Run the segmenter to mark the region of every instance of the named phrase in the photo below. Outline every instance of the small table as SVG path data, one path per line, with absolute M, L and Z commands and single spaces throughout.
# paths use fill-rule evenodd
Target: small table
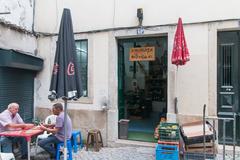
M 40 127 L 36 127 L 38 126 L 31 128 L 32 129 L 25 130 L 21 130 L 5 131 L 0 133 L 0 136 L 13 137 L 23 137 L 25 138 L 27 142 L 28 156 L 28 160 L 30 160 L 30 145 L 31 139 L 32 137 L 40 134 L 43 133 L 43 130 L 40 129 Z

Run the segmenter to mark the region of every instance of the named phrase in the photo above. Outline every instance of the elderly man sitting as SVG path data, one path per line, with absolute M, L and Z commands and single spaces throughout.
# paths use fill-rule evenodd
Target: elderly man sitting
M 25 124 L 22 119 L 18 113 L 19 109 L 19 105 L 16 103 L 10 103 L 7 109 L 1 113 L 0 114 L 0 132 L 11 130 L 24 129 L 32 128 L 35 125 L 31 124 Z M 12 151 L 12 143 L 16 142 L 20 142 L 21 148 L 21 157 L 22 159 L 26 159 L 27 157 L 27 143 L 25 139 L 20 137 L 9 137 L 1 136 L 0 139 L 0 143 L 2 152 L 7 153 L 11 153 Z

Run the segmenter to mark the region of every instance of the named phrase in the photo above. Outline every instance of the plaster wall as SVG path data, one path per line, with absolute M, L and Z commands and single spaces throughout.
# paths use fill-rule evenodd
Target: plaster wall
M 37 44 L 36 37 L 31 34 L 33 21 L 33 0 L 10 0 L 12 1 L 4 0 L 0 0 L 0 13 L 3 13 L 10 12 L 10 14 L 0 14 L 0 48 L 7 49 L 12 49 L 17 50 L 34 55 L 37 55 Z
M 89 53 L 88 56 L 88 87 L 89 92 L 88 97 L 83 97 L 78 101 L 69 101 L 69 108 L 76 109 L 102 110 L 102 105 L 103 101 L 107 99 L 108 93 L 108 48 L 108 33 L 97 33 L 99 34 L 80 35 L 82 36 L 76 35 L 75 40 L 86 39 L 88 40 Z M 52 103 L 48 100 L 48 96 L 51 78 L 52 69 L 55 55 L 56 44 L 57 36 L 52 36 L 50 37 L 40 37 L 38 40 L 38 51 L 39 55 L 44 59 L 44 70 L 37 75 L 36 80 L 36 93 L 37 91 L 36 97 L 35 104 L 39 106 L 43 106 L 50 107 Z
M 71 101 L 68 103 L 69 113 L 74 121 L 74 127 L 79 128 L 86 133 L 87 129 L 93 127 L 101 129 L 104 139 L 110 146 L 115 144 L 118 140 L 118 66 L 117 39 L 158 36 L 168 36 L 168 42 L 168 121 L 176 121 L 176 116 L 174 113 L 174 97 L 178 96 L 178 107 L 179 113 L 178 118 L 182 123 L 201 119 L 203 106 L 206 103 L 208 114 L 216 115 L 217 106 L 216 102 L 217 96 L 217 90 L 216 86 L 217 82 L 217 60 L 217 31 L 239 29 L 238 11 L 232 12 L 232 8 L 225 6 L 230 6 L 234 8 L 239 2 L 233 0 L 227 3 L 218 1 L 194 2 L 187 0 L 181 2 L 174 2 L 175 6 L 171 0 L 160 4 L 159 1 L 149 0 L 152 2 L 140 1 L 136 2 L 132 1 L 109 1 L 102 7 L 98 7 L 100 2 L 88 1 L 52 1 L 48 3 L 49 7 L 45 7 L 47 2 L 37 0 L 37 12 L 35 29 L 39 32 L 57 33 L 62 12 L 63 6 L 71 9 L 72 13 L 73 23 L 75 32 L 85 32 L 75 34 L 75 39 L 88 39 L 88 83 L 89 97 L 81 98 L 76 102 Z M 47 110 L 55 102 L 49 102 L 47 98 L 55 52 L 56 44 L 56 36 L 49 36 L 38 38 L 38 54 L 45 59 L 44 70 L 36 77 L 36 95 L 35 102 L 36 110 Z M 190 54 L 190 60 L 186 65 L 177 67 L 171 64 L 171 56 L 176 25 L 177 19 L 180 15 L 184 20 L 184 29 L 188 47 Z M 115 30 L 109 30 L 97 32 L 93 30 L 120 27 L 132 27 L 138 24 L 136 17 L 136 8 L 144 8 L 144 21 L 143 25 L 153 25 L 154 27 L 145 28 L 143 35 L 138 35 L 135 28 L 126 28 Z M 108 112 L 103 112 L 101 106 L 103 98 L 105 97 L 109 108 Z M 42 13 L 43 11 L 48 15 L 53 15 L 48 18 L 44 18 Z M 190 6 L 194 6 L 198 5 L 198 8 L 193 7 L 183 10 L 184 6 Z M 222 10 L 226 10 L 226 14 L 221 14 Z M 159 17 L 152 15 L 160 15 Z
M 85 102 L 83 98 L 76 102 L 69 102 L 68 104 L 69 110 L 74 110 L 74 112 L 79 112 L 79 114 L 74 114 L 72 119 L 79 118 L 80 114 L 88 112 L 101 112 L 101 101 L 103 96 L 107 96 L 107 102 L 109 107 L 109 111 L 105 113 L 107 115 L 98 115 L 100 119 L 104 117 L 106 121 L 102 121 L 102 126 L 105 126 L 103 132 L 108 139 L 108 144 L 111 145 L 118 139 L 118 89 L 117 83 L 118 79 L 117 74 L 118 63 L 117 44 L 117 39 L 120 39 L 130 37 L 138 37 L 135 29 L 131 29 L 127 30 L 122 30 L 118 31 L 83 34 L 76 35 L 76 39 L 88 39 L 89 47 L 89 71 L 91 71 L 89 74 L 89 89 L 91 93 Z M 158 27 L 146 30 L 144 36 L 168 36 L 168 113 L 173 113 L 174 106 L 173 101 L 176 91 L 179 98 L 179 113 L 185 115 L 198 115 L 203 112 L 201 106 L 205 103 L 208 103 L 208 24 L 193 24 L 184 26 L 186 38 L 188 43 L 191 59 L 185 66 L 179 66 L 177 78 L 176 80 L 176 66 L 171 64 L 171 56 L 174 33 L 177 27 L 169 26 Z M 39 54 L 45 59 L 44 69 L 37 77 L 37 82 L 40 84 L 37 91 L 36 103 L 37 109 L 42 108 L 49 108 L 52 104 L 47 98 L 51 75 L 51 69 L 53 64 L 55 52 L 56 37 L 50 37 L 46 38 L 40 38 L 38 42 L 39 50 Z M 92 117 L 85 117 L 82 121 L 91 121 L 97 115 L 93 114 Z M 178 89 L 176 89 L 176 81 Z
M 30 31 L 32 30 L 33 18 L 33 12 L 34 4 L 34 0 L 0 0 L 0 13 L 9 12 L 11 13 L 9 14 L 0 14 L 0 21 L 3 21 L 18 26 L 27 30 Z
M 104 3 L 102 1 L 92 0 L 84 1 L 86 0 L 61 0 L 63 1 L 55 0 L 36 0 L 36 11 L 35 28 L 37 32 L 57 33 L 62 11 L 64 7 L 71 9 L 73 22 L 73 27 L 75 32 L 81 32 L 86 31 L 99 30 L 108 28 L 127 27 L 138 26 L 138 21 L 136 16 L 137 12 L 137 8 L 143 8 L 143 12 L 144 16 L 143 21 L 143 26 L 148 26 L 172 24 L 178 23 L 177 22 L 178 17 L 182 17 L 184 23 L 190 23 L 231 19 L 239 19 L 240 12 L 238 8 L 240 4 L 239 0 L 231 0 L 227 1 L 221 0 L 210 0 L 212 1 L 204 0 L 200 1 L 184 0 L 179 1 L 171 0 L 166 1 L 162 0 L 137 0 L 132 1 L 124 0 L 105 0 Z
M 95 128 L 100 129 L 103 140 L 104 147 L 107 144 L 106 139 L 107 141 L 106 132 L 106 112 L 90 110 L 79 110 L 69 109 L 68 112 L 69 115 L 72 120 L 73 129 L 76 130 L 80 130 L 83 138 L 85 141 L 87 137 L 87 131 L 90 129 L 97 129 Z M 42 107 L 38 107 L 36 110 L 36 117 L 37 117 L 41 120 L 43 120 L 48 116 L 51 111 L 51 109 Z
M 208 42 L 208 24 L 203 24 L 201 25 L 193 25 L 185 27 L 185 35 L 187 39 L 187 45 L 191 55 L 190 60 L 186 65 L 178 67 L 176 81 L 176 87 L 175 91 L 178 95 L 178 109 L 180 114 L 191 115 L 195 115 L 202 114 L 202 109 L 203 105 L 208 103 Z
M 217 33 L 221 31 L 239 30 L 239 24 L 237 20 L 231 21 L 207 23 L 199 26 L 193 25 L 197 27 L 190 27 L 190 31 L 186 25 L 185 29 L 184 27 L 188 45 L 190 52 L 190 61 L 184 66 L 180 66 L 178 70 L 177 87 L 178 89 L 176 89 L 176 83 L 173 90 L 170 89 L 168 93 L 169 95 L 175 94 L 177 90 L 178 96 L 178 102 L 179 114 L 177 117 L 173 114 L 173 110 L 169 110 L 168 117 L 168 121 L 176 121 L 176 117 L 182 123 L 190 122 L 200 120 L 202 119 L 203 109 L 203 105 L 206 104 L 206 114 L 210 116 L 217 116 L 217 51 Z M 168 101 L 170 105 L 167 106 L 173 109 L 174 103 L 173 99 L 169 97 Z M 170 78 L 172 77 L 170 74 Z
M 221 1 L 214 0 L 210 1 L 193 2 L 189 0 L 184 0 L 180 2 L 155 0 L 144 1 L 108 0 L 102 6 L 102 2 L 93 0 L 85 1 L 81 0 L 77 1 L 70 0 L 56 1 L 36 0 L 36 24 L 35 28 L 37 32 L 57 33 L 61 17 L 63 7 L 67 7 L 71 9 L 72 13 L 73 23 L 75 32 L 91 31 L 111 28 L 124 27 L 132 27 L 138 25 L 136 14 L 137 8 L 143 8 L 144 14 L 143 26 L 153 26 L 155 27 L 145 28 L 144 35 L 137 35 L 135 27 L 134 29 L 127 28 L 115 30 L 97 32 L 75 33 L 75 40 L 88 39 L 88 97 L 81 98 L 77 101 L 68 101 L 69 113 L 73 121 L 73 125 L 74 129 L 81 129 L 85 138 L 88 129 L 93 128 L 97 128 L 101 130 L 105 144 L 112 145 L 118 140 L 118 69 L 117 39 L 137 37 L 168 36 L 168 121 L 174 121 L 174 97 L 177 96 L 178 100 L 179 119 L 181 123 L 201 119 L 203 106 L 206 103 L 208 115 L 216 115 L 217 103 L 217 32 L 225 30 L 239 30 L 239 11 L 237 7 L 240 3 L 237 0 Z M 50 109 L 53 103 L 58 101 L 51 102 L 47 99 L 55 53 L 57 37 L 55 35 L 47 36 L 41 36 L 37 39 L 31 34 L 17 31 L 0 24 L 0 48 L 10 49 L 14 49 L 34 54 L 44 59 L 44 68 L 37 76 L 35 80 L 35 99 L 34 103 L 36 116 L 43 119 L 50 113 Z M 21 28 L 31 31 L 33 20 L 33 0 L 18 0 L 6 1 L 0 0 L 0 12 L 5 12 L 10 11 L 11 15 L 0 15 L 0 22 L 9 23 Z M 185 35 L 190 53 L 190 60 L 186 65 L 177 67 L 171 64 L 171 56 L 177 19 L 180 15 L 183 18 Z M 109 109 L 108 111 L 102 111 L 102 105 L 103 101 L 107 102 Z
M 0 48 L 7 49 L 12 49 L 21 51 L 26 52 L 30 54 L 34 54 L 37 48 L 37 42 L 35 36 L 34 36 L 30 34 L 24 34 L 15 30 L 9 28 L 4 26 L 0 25 Z

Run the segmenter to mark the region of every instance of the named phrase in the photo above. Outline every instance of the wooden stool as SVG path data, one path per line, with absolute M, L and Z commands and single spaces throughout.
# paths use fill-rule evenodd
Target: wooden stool
M 100 147 L 104 147 L 103 146 L 102 138 L 100 130 L 96 129 L 92 129 L 88 131 L 86 146 L 86 151 L 88 151 L 89 145 L 92 144 L 95 150 L 95 151 L 99 151 Z

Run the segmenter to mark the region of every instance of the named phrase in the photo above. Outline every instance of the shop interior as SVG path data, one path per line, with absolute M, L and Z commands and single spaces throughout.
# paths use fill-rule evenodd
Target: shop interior
M 145 38 L 131 39 L 119 40 L 118 44 L 119 70 L 119 119 L 125 119 L 129 120 L 128 127 L 128 140 L 150 141 L 154 142 L 154 129 L 161 119 L 166 119 L 167 107 L 167 37 L 165 36 L 163 37 L 157 37 Z M 154 55 L 155 55 L 153 60 L 141 60 L 131 61 L 129 56 L 131 48 L 137 48 L 139 47 L 154 47 Z

